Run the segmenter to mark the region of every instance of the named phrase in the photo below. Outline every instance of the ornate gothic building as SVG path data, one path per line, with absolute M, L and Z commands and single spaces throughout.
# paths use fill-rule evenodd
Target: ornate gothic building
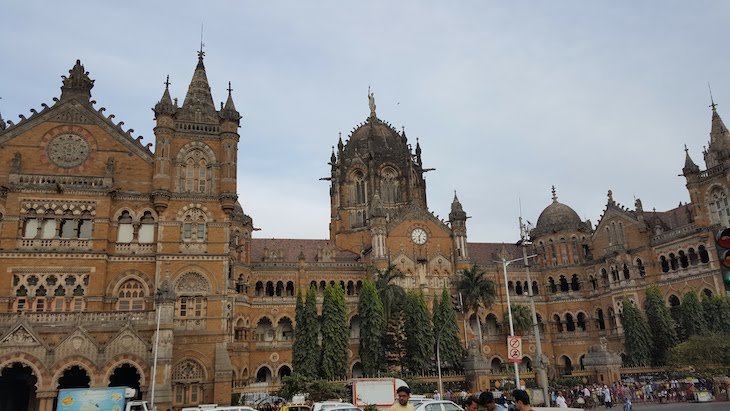
M 60 98 L 14 123 L 0 119 L 0 271 L 5 272 L 0 288 L 0 410 L 52 410 L 58 388 L 127 385 L 139 388 L 144 399 L 153 396 L 160 409 L 203 403 L 229 403 L 234 392 L 264 392 L 290 373 L 296 291 L 314 286 L 321 291 L 328 284 L 342 284 L 347 296 L 351 334 L 348 370 L 354 377 L 360 374 L 358 355 L 359 318 L 356 309 L 360 288 L 372 265 L 380 269 L 392 264 L 406 274 L 400 286 L 423 289 L 428 299 L 444 287 L 453 289 L 459 270 L 476 265 L 498 284 L 497 301 L 492 307 L 465 313 L 459 324 L 464 341 L 478 341 L 477 315 L 482 325 L 481 352 L 495 371 L 506 359 L 504 314 L 507 288 L 515 304 L 527 304 L 527 290 L 534 292 L 550 373 L 568 373 L 581 367 L 587 350 L 604 336 L 611 352 L 623 351 L 620 311 L 624 296 L 642 304 L 646 285 L 659 284 L 669 305 L 677 305 L 683 293 L 725 294 L 712 241 L 715 228 L 729 224 L 730 134 L 713 106 L 709 146 L 704 155 L 706 170 L 701 170 L 687 155 L 683 170 L 692 202 L 664 212 L 645 211 L 638 199 L 632 209 L 614 203 L 610 190 L 603 215 L 595 226 L 553 196 L 529 234 L 537 257 L 528 283 L 525 266 L 511 264 L 506 288 L 496 261 L 507 252 L 512 260 L 522 255 L 518 247 L 492 243 L 470 243 L 467 239 L 467 214 L 455 195 L 447 222 L 428 210 L 422 148 L 376 115 L 374 97 L 370 95 L 370 114 L 344 141 L 340 138 L 330 160 L 330 239 L 253 239 L 253 222 L 237 200 L 237 165 L 240 119 L 231 95 L 216 110 L 201 52 L 182 106 L 165 90 L 153 110 L 156 119 L 154 152 L 90 98 L 94 82 L 78 60 L 63 81 Z M 529 371 L 535 355 L 534 336 L 527 335 L 522 367 Z

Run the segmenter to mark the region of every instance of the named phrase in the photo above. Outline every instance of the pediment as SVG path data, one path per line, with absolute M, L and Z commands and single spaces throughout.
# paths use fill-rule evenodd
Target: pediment
M 80 355 L 93 360 L 98 352 L 98 345 L 86 331 L 79 327 L 76 329 L 60 342 L 55 350 L 57 358 L 63 358 L 75 355 Z
M 134 329 L 128 326 L 126 326 L 120 330 L 119 333 L 108 342 L 104 350 L 108 358 L 111 358 L 117 355 L 127 353 L 133 353 L 141 358 L 145 358 L 151 345 L 146 342 Z
M 106 116 L 103 114 L 106 109 L 102 107 L 96 110 L 90 105 L 83 104 L 75 100 L 57 102 L 52 106 L 43 105 L 43 111 L 31 110 L 32 114 L 29 118 L 21 117 L 21 121 L 8 127 L 4 132 L 0 132 L 0 144 L 3 144 L 41 124 L 51 122 L 58 122 L 62 123 L 95 125 L 99 127 L 115 140 L 121 144 L 131 152 L 135 153 L 151 165 L 154 158 L 150 149 L 152 142 L 144 145 L 140 137 L 135 138 L 131 134 L 133 130 L 123 128 L 124 123 L 120 122 L 116 124 L 112 121 L 115 115 Z
M 45 345 L 37 334 L 33 331 L 31 327 L 24 323 L 19 323 L 4 335 L 0 339 L 0 346 L 6 347 L 11 346 L 17 347 L 24 346 L 22 347 L 37 346 L 45 346 Z

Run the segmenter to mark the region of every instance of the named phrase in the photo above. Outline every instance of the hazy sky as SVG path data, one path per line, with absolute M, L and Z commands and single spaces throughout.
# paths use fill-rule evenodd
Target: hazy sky
M 253 217 L 258 237 L 327 238 L 329 217 L 328 183 L 317 180 L 329 174 L 328 158 L 340 132 L 346 137 L 355 125 L 368 117 L 367 87 L 374 89 L 378 117 L 406 130 L 410 142 L 420 139 L 425 167 L 437 169 L 427 174 L 429 209 L 445 218 L 455 190 L 469 216 L 469 241 L 514 242 L 518 237 L 517 220 L 521 199 L 523 216 L 534 223 L 550 201 L 550 186 L 555 184 L 560 201 L 573 207 L 581 217 L 596 223 L 606 204 L 606 191 L 612 188 L 615 200 L 633 208 L 635 196 L 641 198 L 645 210 L 667 210 L 688 199 L 681 171 L 686 143 L 694 160 L 704 169 L 701 152 L 707 143 L 710 124 L 708 81 L 721 114 L 730 122 L 730 48 L 728 42 L 730 2 L 716 1 L 371 1 L 22 1 L 4 2 L 0 27 L 1 72 L 0 79 L 0 113 L 12 121 L 60 95 L 61 77 L 79 58 L 96 81 L 92 98 L 150 142 L 154 142 L 152 108 L 162 95 L 165 76 L 171 75 L 171 94 L 182 102 L 195 67 L 203 23 L 207 72 L 216 104 L 224 99 L 231 80 L 236 106 L 243 116 L 239 149 L 239 197 L 245 211 Z

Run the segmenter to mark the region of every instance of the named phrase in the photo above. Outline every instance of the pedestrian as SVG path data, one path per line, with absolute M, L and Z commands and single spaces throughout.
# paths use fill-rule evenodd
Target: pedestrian
M 402 386 L 396 389 L 397 402 L 390 407 L 390 411 L 415 411 L 415 407 L 409 402 L 411 391 L 409 387 L 405 386 Z
M 441 400 L 441 395 L 438 390 L 435 390 L 433 395 L 433 399 L 436 400 Z
M 483 391 L 479 396 L 477 401 L 479 406 L 486 409 L 488 411 L 494 411 L 497 406 L 494 399 L 492 392 L 488 391 Z
M 518 411 L 531 411 L 530 398 L 526 391 L 522 390 L 514 390 L 512 393 L 513 399 L 515 402 L 515 409 Z
M 463 403 L 464 410 L 467 411 L 478 411 L 479 409 L 479 405 L 476 398 L 472 397 L 468 397 Z
M 557 407 L 560 408 L 568 408 L 565 397 L 563 395 L 562 391 L 558 391 L 557 396 L 555 402 Z
M 610 389 L 609 391 L 608 386 L 604 385 L 604 390 L 603 388 L 604 395 L 604 399 L 605 407 L 608 408 L 612 408 L 612 399 Z

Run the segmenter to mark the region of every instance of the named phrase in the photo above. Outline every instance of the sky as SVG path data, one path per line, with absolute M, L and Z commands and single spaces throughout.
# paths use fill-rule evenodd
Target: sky
M 0 26 L 0 114 L 12 121 L 60 95 L 61 78 L 79 58 L 96 81 L 92 98 L 148 142 L 154 143 L 152 108 L 163 94 L 165 77 L 170 74 L 170 92 L 182 102 L 196 64 L 202 25 L 206 69 L 216 105 L 225 100 L 230 80 L 235 103 L 243 117 L 238 162 L 238 195 L 246 213 L 252 216 L 259 238 L 328 238 L 329 206 L 328 176 L 331 147 L 369 116 L 367 89 L 374 91 L 378 117 L 406 131 L 410 143 L 421 142 L 424 167 L 437 169 L 426 174 L 429 210 L 445 219 L 456 191 L 468 216 L 468 237 L 471 242 L 515 242 L 519 237 L 518 216 L 535 223 L 542 210 L 550 204 L 553 184 L 559 200 L 596 224 L 605 208 L 609 188 L 615 200 L 633 209 L 634 198 L 641 198 L 645 210 L 665 211 L 689 200 L 682 174 L 686 144 L 694 161 L 703 169 L 702 150 L 710 136 L 709 82 L 719 113 L 730 121 L 730 48 L 727 43 L 730 2 L 718 1 L 459 1 L 123 1 L 5 1 Z

